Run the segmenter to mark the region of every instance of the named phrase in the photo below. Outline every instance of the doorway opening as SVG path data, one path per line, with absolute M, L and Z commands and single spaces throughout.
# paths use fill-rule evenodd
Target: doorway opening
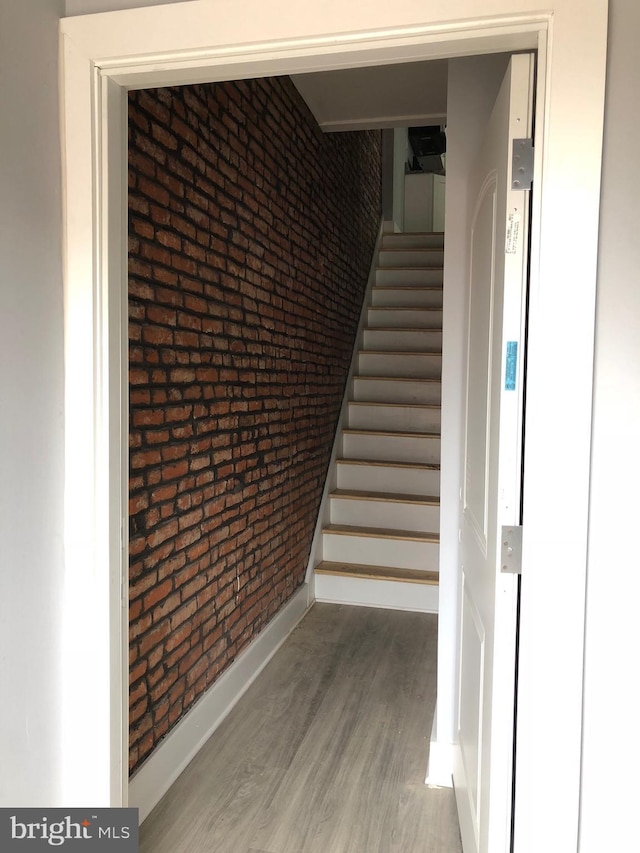
M 102 748 L 92 759 L 91 771 L 67 780 L 70 792 L 82 782 L 81 800 L 93 794 L 93 802 L 123 802 L 126 785 L 122 759 L 123 728 L 122 689 L 124 666 L 123 619 L 121 588 L 126 541 L 121 529 L 127 495 L 123 491 L 123 381 L 123 219 L 123 88 L 182 83 L 194 79 L 229 79 L 245 63 L 242 74 L 289 73 L 300 68 L 386 62 L 419 53 L 427 56 L 539 47 L 547 63 L 547 12 L 514 22 L 511 7 L 503 9 L 503 18 L 478 23 L 459 20 L 458 25 L 418 22 L 409 8 L 394 9 L 395 29 L 366 30 L 352 20 L 353 30 L 335 43 L 327 34 L 344 31 L 350 23 L 308 22 L 301 26 L 307 34 L 296 39 L 256 41 L 256 46 L 240 50 L 232 46 L 246 43 L 245 23 L 226 21 L 229 31 L 217 29 L 218 37 L 229 49 L 209 49 L 201 39 L 207 29 L 208 4 L 193 3 L 183 21 L 179 9 L 164 7 L 63 22 L 65 95 L 67 375 L 67 545 L 69 576 L 79 580 L 69 586 L 68 614 L 87 643 L 69 653 L 66 665 L 70 681 L 89 661 L 101 687 L 88 696 L 71 691 L 75 698 L 65 719 L 74 735 L 91 731 Z M 589 174 L 599 175 L 600 103 L 593 93 L 601 91 L 604 21 L 596 15 L 577 32 L 559 26 L 554 32 L 553 72 L 549 86 L 558 93 L 546 129 L 541 198 L 553 199 L 558 166 L 575 135 L 581 139 L 582 163 L 589 162 Z M 583 433 L 591 396 L 581 384 L 569 407 L 546 386 L 544 392 L 567 416 L 563 430 L 577 423 L 581 441 L 561 444 L 563 455 L 556 460 L 567 482 L 584 482 L 588 468 L 588 434 Z M 562 265 L 554 273 L 551 262 L 562 257 L 553 225 L 561 207 L 548 202 L 543 231 L 540 226 L 541 209 L 534 211 L 537 268 L 545 267 L 543 297 L 549 287 L 556 303 L 566 281 Z M 580 679 L 571 700 L 564 705 L 561 732 L 576 731 L 570 745 L 551 736 L 543 745 L 549 755 L 561 753 L 572 767 L 579 758 Z M 581 637 L 580 562 L 567 553 L 565 576 L 572 587 L 562 599 L 564 632 L 569 621 Z M 545 642 L 535 645 L 536 654 L 553 668 L 580 670 L 581 649 L 554 643 L 548 632 Z M 578 364 L 590 367 L 592 350 L 589 299 L 583 299 L 571 330 Z M 597 221 L 597 180 L 590 187 L 570 227 L 590 246 Z M 555 511 L 546 489 L 537 480 L 528 487 L 537 530 L 528 546 L 544 535 L 542 521 Z M 575 60 L 583 40 L 591 44 L 589 59 L 579 69 L 585 97 L 576 105 Z M 536 420 L 528 431 L 533 453 L 547 454 L 546 427 Z M 586 252 L 574 262 L 574 274 L 587 282 L 594 281 L 595 257 Z M 536 343 L 530 366 L 539 378 L 553 375 L 553 366 Z M 565 524 L 583 542 L 586 521 L 585 508 L 579 505 Z M 82 616 L 82 600 L 96 602 L 90 619 Z M 550 93 L 541 85 L 541 119 Z M 530 801 L 533 812 L 548 812 L 534 798 Z M 572 0 L 557 0 L 570 17 Z M 563 105 L 576 122 L 563 121 Z M 537 315 L 543 335 L 545 313 Z M 602 49 L 594 62 L 594 43 Z M 539 798 L 545 785 L 535 786 Z M 534 583 L 544 583 L 544 573 Z
M 280 78 L 130 93 L 130 212 L 132 375 L 132 500 L 137 510 L 132 526 L 132 727 L 131 768 L 135 771 L 278 607 L 277 600 L 263 598 L 280 583 L 263 568 L 270 541 L 276 539 L 275 562 L 286 552 L 295 564 L 297 556 L 273 527 L 281 518 L 298 541 L 304 541 L 304 530 L 291 527 L 292 510 L 283 501 L 280 423 L 290 435 L 294 415 L 301 418 L 309 399 L 318 412 L 317 394 L 327 394 L 321 389 L 300 395 L 293 377 L 302 374 L 305 388 L 319 377 L 304 375 L 309 361 L 296 364 L 294 352 L 307 360 L 310 353 L 298 331 L 305 323 L 304 313 L 294 325 L 295 303 L 274 310 L 274 292 L 281 307 L 286 290 L 305 308 L 310 298 L 317 303 L 323 285 L 357 309 L 348 286 L 365 281 L 370 255 L 353 201 L 371 206 L 381 160 L 380 141 L 370 131 L 326 136 L 327 163 L 320 147 L 306 165 L 303 158 L 314 144 L 313 132 L 306 133 L 302 115 L 292 121 L 294 87 Z M 480 58 L 461 72 L 476 81 L 486 74 L 482 93 L 490 110 L 506 59 L 501 55 Z M 326 189 L 332 163 L 345 161 L 354 145 L 355 154 L 328 194 L 346 193 L 343 201 L 330 200 L 346 219 L 342 227 L 329 228 L 331 211 L 320 217 L 314 205 Z M 335 281 L 335 255 L 311 256 L 315 232 L 326 251 L 336 231 L 352 260 L 363 254 L 360 273 L 351 268 L 345 281 Z M 407 200 L 406 152 L 401 159 L 405 225 L 412 216 L 410 231 L 428 231 L 426 222 L 417 227 L 416 197 Z M 449 636 L 440 657 L 448 662 L 441 685 L 455 682 L 455 636 Z M 266 369 L 271 387 L 277 372 L 281 386 L 264 401 L 262 374 Z M 464 288 L 451 277 L 451 304 L 464 303 Z M 304 420 L 315 435 L 294 440 L 320 444 L 316 422 Z M 323 336 L 336 348 L 337 337 L 328 317 Z M 286 222 L 284 206 L 300 200 L 297 215 Z M 272 464 L 278 472 L 276 497 L 268 488 Z M 295 126 L 296 146 L 291 150 L 281 147 Z M 284 478 L 292 489 L 297 473 L 289 467 Z M 349 341 L 349 336 L 341 307 L 339 327 Z M 293 239 L 294 249 L 284 269 L 281 265 Z M 323 280 L 307 284 L 317 267 Z M 312 373 L 323 376 L 316 353 Z M 458 92 L 466 91 L 469 80 L 458 83 Z M 447 517 L 455 516 L 457 505 L 447 508 Z M 277 511 L 276 519 L 266 513 L 266 505 Z M 326 420 L 330 435 L 336 417 Z M 320 480 L 312 473 L 302 484 Z M 449 369 L 456 386 L 462 379 Z M 306 519 L 301 505 L 295 518 Z M 303 242 L 295 246 L 296 227 Z M 285 132 L 279 136 L 278 113 Z M 369 215 L 369 230 L 378 218 Z

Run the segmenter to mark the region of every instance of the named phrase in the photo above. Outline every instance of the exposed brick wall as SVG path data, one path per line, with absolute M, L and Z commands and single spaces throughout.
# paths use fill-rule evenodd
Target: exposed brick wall
M 379 132 L 322 135 L 288 77 L 130 93 L 129 107 L 130 435 L 130 725 L 130 767 L 134 770 L 174 724 L 278 610 L 303 581 L 379 219 L 381 150 Z

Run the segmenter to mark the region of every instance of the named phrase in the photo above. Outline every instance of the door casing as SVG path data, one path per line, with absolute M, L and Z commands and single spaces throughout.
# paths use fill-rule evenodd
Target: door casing
M 127 802 L 127 462 L 126 89 L 323 70 L 524 49 L 538 49 L 536 191 L 533 211 L 524 537 L 515 850 L 566 851 L 577 847 L 579 797 L 583 646 L 595 290 L 608 0 L 592 0 L 588 17 L 580 0 L 451 0 L 441 21 L 438 4 L 401 0 L 392 5 L 356 0 L 348 4 L 300 4 L 282 0 L 277 15 L 261 1 L 195 0 L 185 3 L 68 18 L 61 21 L 61 85 L 64 227 L 66 419 L 65 506 L 66 581 L 62 673 L 65 727 L 65 795 L 68 802 L 116 806 Z M 78 675 L 91 672 L 90 686 Z

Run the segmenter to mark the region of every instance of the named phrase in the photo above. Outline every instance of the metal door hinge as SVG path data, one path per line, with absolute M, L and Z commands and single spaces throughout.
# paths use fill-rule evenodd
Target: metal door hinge
M 522 526 L 502 526 L 501 547 L 501 573 L 521 574 L 522 568 Z
M 530 190 L 532 185 L 534 156 L 533 139 L 513 139 L 512 175 L 511 190 Z

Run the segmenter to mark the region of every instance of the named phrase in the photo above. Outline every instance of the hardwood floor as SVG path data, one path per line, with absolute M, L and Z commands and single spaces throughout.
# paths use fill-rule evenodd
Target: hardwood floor
M 461 847 L 452 789 L 428 789 L 424 784 L 430 731 L 435 704 L 437 617 L 427 614 L 323 604 L 316 604 L 141 827 L 141 853 L 348 853 L 460 853 Z

